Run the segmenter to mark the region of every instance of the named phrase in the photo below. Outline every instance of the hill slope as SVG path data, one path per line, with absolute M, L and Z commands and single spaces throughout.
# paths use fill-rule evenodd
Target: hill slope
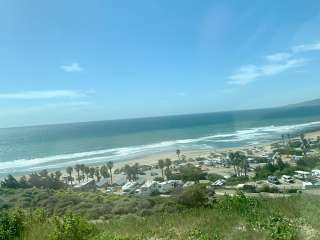
M 309 100 L 311 101 L 306 101 L 294 104 L 290 104 L 284 107 L 303 107 L 316 106 L 320 106 L 320 97 L 319 99 Z

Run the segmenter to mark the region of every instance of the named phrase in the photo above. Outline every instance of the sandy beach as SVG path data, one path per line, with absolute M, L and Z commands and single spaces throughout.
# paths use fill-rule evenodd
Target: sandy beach
M 207 157 L 211 153 L 223 153 L 232 151 L 243 150 L 257 150 L 261 152 L 271 152 L 271 144 L 281 142 L 280 138 L 279 140 L 268 143 L 252 145 L 244 146 L 240 147 L 218 148 L 205 149 L 193 150 L 182 150 L 180 156 L 185 155 L 186 159 L 192 158 L 203 157 Z M 115 161 L 114 164 L 113 170 L 118 169 L 123 167 L 127 164 L 132 165 L 136 163 L 140 165 L 156 165 L 159 159 L 164 159 L 169 158 L 173 161 L 178 159 L 175 151 L 170 152 L 161 152 L 144 156 L 138 157 L 128 160 Z M 305 133 L 305 137 L 309 139 L 316 139 L 320 134 L 320 130 Z M 92 167 L 99 167 L 103 165 L 102 163 L 96 164 L 92 164 L 88 163 L 87 166 Z M 60 169 L 63 176 L 67 176 L 66 169 Z M 75 169 L 72 174 L 74 178 L 77 175 Z M 50 170 L 49 168 L 48 172 L 54 172 L 57 170 Z M 23 175 L 18 175 L 17 178 L 21 177 Z M 108 162 L 104 163 L 105 164 Z

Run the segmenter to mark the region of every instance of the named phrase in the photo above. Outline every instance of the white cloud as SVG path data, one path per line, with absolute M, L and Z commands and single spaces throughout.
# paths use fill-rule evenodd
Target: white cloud
M 19 99 L 23 100 L 42 99 L 61 98 L 71 98 L 82 97 L 86 95 L 87 94 L 78 91 L 70 90 L 50 90 L 46 91 L 26 91 L 22 92 L 6 93 L 0 93 L 0 99 Z
M 290 51 L 286 52 L 280 52 L 265 56 L 266 63 L 259 65 L 255 65 L 253 64 L 241 66 L 236 72 L 229 77 L 228 84 L 241 85 L 245 85 L 258 79 L 258 78 L 275 75 L 291 69 L 297 68 L 302 66 L 306 64 L 307 60 L 298 56 L 301 53 L 311 51 L 320 51 L 320 42 L 317 43 L 300 45 L 292 47 Z
M 281 62 L 271 63 L 259 66 L 253 65 L 247 65 L 240 67 L 240 69 L 234 74 L 228 78 L 232 80 L 227 83 L 231 84 L 236 85 L 245 85 L 258 79 L 259 78 L 267 76 L 271 76 L 276 75 L 294 68 L 300 67 L 306 63 L 306 60 L 301 58 L 295 58 L 297 59 L 292 59 Z
M 310 44 L 305 44 L 299 45 L 292 47 L 292 51 L 296 53 L 312 51 L 319 51 L 320 49 L 320 42 L 316 43 Z
M 258 67 L 254 65 L 247 65 L 240 67 L 240 69 L 234 74 L 229 77 L 232 80 L 227 83 L 231 84 L 240 85 L 245 85 L 253 81 L 259 77 L 261 75 Z
M 78 72 L 83 71 L 83 69 L 79 64 L 75 62 L 76 63 L 73 63 L 69 65 L 63 65 L 62 64 L 61 69 L 67 72 Z
M 295 68 L 303 65 L 303 63 L 304 65 L 306 61 L 307 60 L 299 58 L 301 59 L 291 59 L 286 61 L 282 63 L 270 64 L 265 65 L 261 67 L 261 74 L 267 76 L 279 74 L 292 68 Z
M 285 52 L 278 52 L 280 53 L 276 53 L 271 55 L 266 56 L 266 59 L 271 62 L 279 62 L 287 60 L 292 56 L 292 54 Z

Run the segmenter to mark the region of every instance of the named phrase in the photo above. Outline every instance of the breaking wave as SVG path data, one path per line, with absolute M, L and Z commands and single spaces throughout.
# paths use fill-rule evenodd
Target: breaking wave
M 167 141 L 143 145 L 99 150 L 57 155 L 30 159 L 19 159 L 11 161 L 7 161 L 1 162 L 0 169 L 0 174 L 2 175 L 10 173 L 29 172 L 41 169 L 55 169 L 62 168 L 79 163 L 93 164 L 103 162 L 110 160 L 117 161 L 130 159 L 158 152 L 172 151 L 178 148 L 183 149 L 217 148 L 228 147 L 232 144 L 232 146 L 239 146 L 251 144 L 257 144 L 274 140 L 279 139 L 282 134 L 296 134 L 302 131 L 306 131 L 320 127 L 320 122 L 310 122 L 310 123 L 290 125 L 275 126 L 273 125 L 269 126 L 245 129 L 239 130 L 232 132 L 221 133 L 197 138 L 183 139 Z

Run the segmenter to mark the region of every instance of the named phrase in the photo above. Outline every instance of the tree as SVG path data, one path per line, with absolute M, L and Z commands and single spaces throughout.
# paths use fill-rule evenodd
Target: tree
M 194 166 L 193 164 L 186 164 L 188 165 L 181 166 L 179 169 L 180 174 L 177 177 L 184 181 L 194 181 L 199 182 L 199 180 L 202 180 L 206 178 L 207 173 L 202 172 L 199 168 Z M 175 175 L 171 175 L 174 177 L 175 179 Z
M 232 165 L 233 165 L 235 176 L 239 176 L 239 172 L 238 169 L 239 169 L 238 167 L 240 162 L 239 161 L 239 152 L 231 152 L 229 155 L 230 160 Z
M 100 175 L 100 171 L 99 167 L 96 167 L 95 169 L 95 173 L 94 173 L 97 179 L 97 182 L 99 182 L 101 177 Z
M 162 176 L 163 178 L 164 176 L 164 170 L 165 164 L 164 160 L 160 159 L 158 161 L 158 165 L 161 170 Z
M 104 165 L 102 167 L 101 165 L 100 172 L 101 176 L 105 179 L 110 177 L 109 170 L 108 172 L 108 167 Z
M 19 183 L 18 182 L 13 176 L 9 174 L 1 183 L 1 187 L 12 188 L 17 188 L 19 187 Z
M 180 156 L 181 152 L 178 148 L 176 151 L 176 155 L 177 155 L 179 160 L 180 160 Z
M 136 163 L 132 166 L 131 166 L 127 164 L 124 166 L 123 170 L 126 175 L 127 175 L 127 179 L 130 181 L 133 181 L 138 179 L 138 176 L 137 176 L 139 172 L 139 165 L 140 164 Z
M 172 173 L 170 169 L 170 167 L 172 164 L 172 163 L 171 159 L 167 158 L 166 157 L 164 164 L 166 167 L 165 172 L 165 176 L 168 178 L 166 179 L 170 178 L 170 177 Z
M 172 162 L 170 158 L 166 158 L 165 161 L 165 165 L 167 168 L 171 168 L 170 167 L 172 164 Z
M 169 178 L 172 176 L 172 172 L 170 168 L 166 168 L 164 171 L 164 173 L 167 179 L 171 179 Z
M 55 171 L 55 179 L 58 181 L 60 181 L 60 179 L 62 175 L 61 171 Z
M 94 167 L 90 167 L 89 170 L 89 174 L 90 178 L 94 178 L 95 172 L 95 168 Z
M 77 173 L 77 179 L 79 182 L 80 184 L 80 178 L 81 180 L 80 175 L 80 171 L 81 167 L 80 164 L 76 164 L 75 167 L 75 169 Z
M 35 171 L 35 173 L 31 173 L 29 176 L 29 177 L 28 181 L 30 185 L 36 187 L 40 187 L 42 186 L 41 181 L 42 183 L 41 178 Z
M 73 180 L 72 175 L 73 169 L 70 165 L 69 167 L 67 167 L 66 171 L 69 175 L 69 176 L 68 180 L 71 181 L 71 185 L 72 183 L 72 178 Z
M 133 180 L 132 177 L 133 179 L 132 175 L 133 177 L 132 170 L 132 169 L 130 165 L 126 164 L 123 169 L 124 173 L 126 174 L 127 178 L 129 181 Z
M 40 177 L 45 178 L 49 177 L 48 176 L 48 171 L 45 169 L 41 170 L 39 173 Z
M 80 170 L 82 174 L 82 178 L 84 181 L 85 177 L 84 178 L 85 175 L 85 168 L 86 168 L 85 164 L 80 164 Z
M 308 141 L 305 137 L 304 134 L 300 134 L 300 138 L 302 143 L 302 149 L 305 156 L 306 156 L 308 151 L 310 150 L 310 146 Z
M 107 164 L 107 168 L 109 169 L 110 173 L 110 182 L 112 185 L 113 180 L 113 176 L 112 169 L 114 165 L 113 161 L 108 161 Z
M 90 173 L 90 168 L 87 166 L 85 166 L 84 172 L 86 176 L 87 180 L 88 180 Z
M 24 188 L 28 188 L 29 186 L 26 176 L 22 176 L 19 180 L 19 187 Z

